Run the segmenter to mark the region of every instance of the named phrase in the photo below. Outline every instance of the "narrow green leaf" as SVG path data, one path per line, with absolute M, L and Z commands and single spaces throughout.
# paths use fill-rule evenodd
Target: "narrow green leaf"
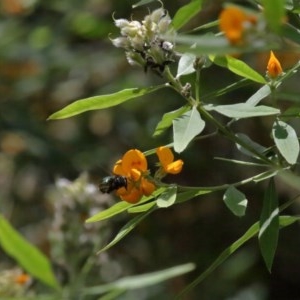
M 205 279 L 218 267 L 235 252 L 239 248 L 249 240 L 258 234 L 259 230 L 259 222 L 256 222 L 246 231 L 244 235 L 243 235 L 222 252 L 214 262 L 182 291 L 176 298 L 177 300 L 183 299 L 183 295 L 187 294 L 189 292 L 199 284 Z M 282 227 L 288 226 L 295 222 L 300 220 L 300 217 L 294 217 L 288 218 L 285 216 L 279 218 L 279 222 Z
M 104 210 L 87 219 L 85 222 L 88 223 L 96 222 L 100 221 L 113 217 L 113 216 L 123 212 L 124 211 L 125 211 L 133 205 L 124 201 L 120 201 L 115 204 L 107 209 Z
M 277 170 L 269 170 L 265 172 L 254 177 L 253 176 L 253 181 L 256 183 L 260 182 L 273 177 L 277 175 L 279 171 Z
M 158 0 L 142 0 L 136 3 L 137 4 L 132 5 L 132 8 L 136 8 L 143 5 L 148 4 L 152 2 L 156 2 Z
M 195 269 L 195 265 L 192 263 L 188 263 L 186 264 L 177 266 L 166 269 L 159 271 L 133 276 L 122 278 L 112 283 L 102 285 L 88 288 L 84 289 L 83 293 L 87 295 L 95 295 L 103 293 L 113 289 L 128 290 L 138 289 L 153 285 L 158 284 L 175 277 L 180 276 L 187 273 L 192 271 Z
M 238 118 L 236 119 L 264 116 L 279 114 L 281 110 L 271 107 L 262 105 L 260 106 L 253 106 L 246 103 L 236 103 L 238 104 L 221 105 L 217 105 L 215 106 L 211 105 L 207 105 L 206 104 L 205 109 L 209 110 L 213 110 L 216 111 L 221 114 L 231 118 Z
M 196 57 L 194 54 L 190 53 L 184 53 L 180 58 L 179 62 L 178 63 L 178 68 L 176 78 L 178 78 L 181 76 L 193 73 L 195 70 L 194 65 Z
M 69 105 L 51 115 L 48 119 L 52 120 L 53 119 L 62 119 L 77 115 L 87 111 L 107 108 L 118 105 L 129 100 L 142 96 L 155 91 L 165 86 L 166 85 L 157 86 L 146 88 L 137 88 L 125 89 L 116 93 L 96 96 L 75 101 Z
M 161 134 L 167 129 L 172 126 L 172 124 L 173 120 L 179 117 L 186 112 L 190 110 L 190 106 L 186 106 L 188 105 L 181 107 L 178 109 L 174 111 L 169 112 L 164 114 L 162 119 L 158 124 L 153 135 L 153 136 L 157 136 Z
M 183 295 L 190 291 L 196 286 L 199 284 L 207 277 L 219 266 L 231 255 L 246 242 L 257 234 L 259 229 L 258 222 L 257 222 L 251 226 L 245 233 L 245 234 L 233 243 L 221 253 L 215 261 L 202 273 L 183 290 L 176 298 L 177 299 L 182 299 Z
M 174 204 L 176 200 L 177 192 L 177 186 L 175 185 L 170 185 L 158 198 L 156 201 L 158 207 L 162 208 L 166 208 Z
M 284 4 L 285 6 L 285 0 L 262 0 L 263 7 L 263 11 L 267 22 L 270 28 L 274 31 L 278 33 L 279 33 L 285 14 L 285 9 Z
M 264 199 L 263 204 L 260 220 L 259 238 L 259 242 L 261 253 L 263 258 L 270 273 L 273 262 L 278 242 L 279 230 L 279 213 L 277 193 L 276 194 L 274 179 L 272 178 L 266 191 Z
M 185 113 L 180 117 L 174 120 L 173 123 L 174 150 L 178 153 L 182 152 L 192 140 L 196 136 L 201 133 L 205 126 L 205 122 L 202 119 L 199 112 L 195 106 L 191 110 Z
M 264 84 L 266 83 L 266 80 L 258 73 L 248 65 L 244 62 L 231 56 L 219 56 L 209 55 L 209 58 L 216 64 L 222 67 L 224 67 L 228 69 L 234 73 L 238 75 L 253 81 Z
M 271 94 L 271 90 L 269 86 L 267 84 L 262 87 L 246 101 L 247 104 L 255 106 L 263 99 L 270 95 Z
M 267 148 L 255 142 L 249 137 L 246 135 L 242 133 L 236 133 L 236 136 L 241 140 L 259 153 L 263 153 L 265 152 Z M 236 144 L 237 149 L 244 154 L 251 157 L 256 157 L 253 153 L 240 145 L 241 144 Z
M 138 205 L 131 207 L 128 209 L 128 213 L 140 213 L 145 212 L 152 208 L 152 207 L 156 205 L 156 201 L 151 201 L 153 202 L 149 202 L 144 204 Z
M 299 153 L 299 143 L 297 135 L 295 131 L 291 126 L 286 123 L 282 121 L 275 121 L 274 125 L 273 123 L 272 133 L 276 146 L 281 154 L 286 160 L 289 164 L 296 164 Z
M 113 246 L 117 243 L 133 230 L 139 223 L 151 213 L 154 209 L 155 208 L 152 208 L 145 213 L 137 216 L 131 220 L 124 226 L 123 226 L 113 240 L 108 244 L 104 247 L 98 251 L 98 254 L 103 252 L 107 250 Z
M 177 30 L 184 26 L 187 23 L 198 13 L 201 11 L 202 5 L 202 0 L 194 0 L 189 3 L 181 7 L 176 13 L 173 19 L 172 23 L 175 29 Z
M 233 214 L 240 217 L 245 215 L 245 212 L 247 207 L 248 201 L 243 193 L 238 190 L 233 186 L 230 186 L 226 191 L 224 195 L 223 200 L 228 208 L 230 209 Z
M 50 262 L 46 256 L 39 251 L 39 249 L 32 245 L 17 232 L 1 214 L 0 216 L 0 244 L 4 251 L 10 256 L 14 259 L 29 273 L 34 277 L 49 286 L 55 289 L 59 290 L 60 288 L 58 283 L 51 268 Z
M 166 188 L 159 188 L 149 196 L 145 197 L 145 196 L 136 204 L 131 204 L 124 201 L 117 202 L 117 203 L 105 210 L 101 211 L 88 219 L 84 222 L 89 223 L 96 222 L 104 220 L 112 217 L 116 215 L 132 208 L 135 206 L 141 205 L 143 203 L 147 202 L 161 194 L 165 189 Z

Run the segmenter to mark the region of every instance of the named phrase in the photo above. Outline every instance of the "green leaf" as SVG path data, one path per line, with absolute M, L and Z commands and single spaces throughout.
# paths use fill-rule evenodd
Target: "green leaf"
M 121 290 L 130 290 L 144 288 L 148 286 L 154 285 L 170 279 L 190 272 L 195 269 L 195 265 L 192 263 L 188 263 L 186 264 L 177 266 L 163 270 L 139 275 L 121 278 L 114 282 L 98 286 L 88 288 L 84 289 L 83 293 L 87 295 L 95 295 L 110 291 L 114 289 Z
M 89 223 L 101 221 L 112 217 L 118 214 L 130 209 L 135 206 L 137 206 L 150 200 L 161 194 L 164 190 L 164 188 L 159 188 L 161 189 L 158 189 L 153 193 L 150 196 L 144 197 L 136 204 L 131 204 L 124 201 L 117 202 L 117 203 L 107 209 L 100 212 L 91 217 L 84 222 Z
M 51 115 L 48 119 L 62 119 L 77 115 L 87 111 L 107 108 L 115 106 L 127 101 L 147 94 L 155 91 L 165 86 L 161 85 L 147 88 L 137 88 L 125 89 L 116 93 L 96 96 L 75 101 L 69 105 Z
M 265 152 L 267 148 L 255 142 L 246 135 L 242 133 L 236 133 L 236 136 L 245 143 L 253 149 L 257 151 L 259 153 L 263 153 Z M 252 157 L 256 157 L 254 153 L 252 152 L 243 147 L 239 144 L 236 144 L 236 148 L 237 147 L 239 151 L 248 156 Z
M 128 209 L 128 213 L 140 213 L 145 212 L 152 208 L 152 207 L 156 205 L 156 201 L 151 201 L 153 202 L 149 202 L 144 204 L 138 205 L 131 207 Z
M 174 111 L 169 112 L 164 114 L 162 119 L 158 124 L 153 135 L 153 136 L 157 136 L 161 134 L 172 125 L 173 120 L 177 118 L 186 112 L 190 110 L 190 106 L 188 106 L 186 105 Z
M 298 106 L 292 106 L 290 107 L 281 114 L 280 118 L 286 120 L 288 120 L 292 118 L 300 118 L 300 107 Z
M 238 104 L 220 105 L 205 105 L 204 108 L 208 110 L 212 110 L 216 111 L 221 114 L 231 118 L 237 118 L 237 119 L 253 117 L 264 116 L 279 114 L 281 110 L 271 107 L 262 105 L 260 106 L 253 106 L 246 103 L 236 103 Z
M 266 80 L 258 73 L 248 65 L 244 62 L 231 56 L 219 56 L 209 55 L 210 60 L 211 60 L 216 64 L 222 67 L 224 67 L 228 69 L 234 73 L 238 75 L 253 81 L 264 84 L 266 83 Z
M 47 257 L 39 251 L 39 249 L 32 245 L 17 232 L 1 214 L 0 217 L 0 244 L 5 252 L 10 256 L 16 260 L 24 269 L 34 277 L 41 281 L 47 285 L 55 289 L 59 290 L 60 288 L 58 283 L 51 268 L 51 265 Z
M 192 140 L 196 136 L 201 133 L 205 126 L 205 122 L 202 119 L 199 112 L 195 106 L 191 110 L 185 113 L 180 117 L 174 120 L 173 123 L 174 150 L 178 153 L 182 152 Z
M 300 30 L 297 28 L 289 24 L 284 24 L 282 27 L 282 32 L 283 36 L 298 44 L 300 44 Z
M 263 99 L 265 98 L 271 94 L 271 90 L 269 86 L 270 85 L 265 85 L 262 87 L 246 101 L 247 104 L 255 106 Z
M 230 186 L 226 191 L 224 195 L 223 200 L 228 208 L 230 209 L 233 214 L 240 217 L 245 215 L 245 212 L 247 207 L 248 201 L 243 193 L 238 190 L 233 186 Z
M 87 219 L 85 222 L 88 223 L 96 222 L 100 221 L 113 217 L 113 216 L 123 212 L 124 211 L 125 211 L 132 206 L 134 205 L 132 204 L 130 204 L 124 201 L 122 201 L 115 204 L 107 209 L 104 210 Z
M 136 3 L 137 4 L 132 5 L 132 8 L 136 8 L 143 5 L 148 4 L 152 2 L 156 2 L 158 0 L 142 0 Z
M 189 3 L 181 7 L 176 13 L 173 19 L 172 23 L 175 29 L 177 30 L 184 26 L 187 23 L 197 14 L 201 11 L 202 4 L 202 0 L 194 0 Z
M 112 241 L 104 247 L 98 251 L 98 254 L 103 252 L 107 250 L 113 246 L 117 243 L 133 230 L 137 225 L 153 211 L 154 211 L 155 208 L 152 208 L 145 213 L 137 216 L 131 220 L 124 226 L 121 229 Z
M 180 58 L 180 59 L 178 63 L 178 68 L 176 78 L 178 78 L 181 76 L 193 73 L 194 72 L 195 72 L 194 64 L 196 57 L 194 54 L 188 53 L 184 53 Z
M 272 178 L 266 191 L 265 195 L 260 219 L 259 242 L 261 252 L 269 272 L 271 272 L 271 269 L 275 254 L 278 242 L 279 230 L 279 215 L 278 200 L 276 192 L 275 187 L 274 179 Z
M 182 291 L 175 299 L 184 299 L 182 295 L 186 294 L 194 288 L 210 275 L 214 270 L 218 267 L 235 252 L 239 248 L 249 240 L 258 234 L 259 230 L 259 222 L 255 222 L 245 233 L 245 234 L 238 239 L 222 252 L 214 262 Z M 300 220 L 300 217 L 289 217 L 285 216 L 279 218 L 280 226 L 284 227 L 290 225 L 295 222 Z
M 285 14 L 285 10 L 284 3 L 285 5 L 285 0 L 262 0 L 263 7 L 264 9 L 263 10 L 267 23 L 272 30 L 278 33 L 279 33 Z
M 272 131 L 272 135 L 274 139 L 276 146 L 281 154 L 286 160 L 289 164 L 296 164 L 299 153 L 299 143 L 297 135 L 294 129 L 289 125 L 288 124 L 281 121 L 276 121 L 273 125 Z
M 177 192 L 177 186 L 175 185 L 170 185 L 158 198 L 156 201 L 158 207 L 162 208 L 166 208 L 174 204 L 176 200 Z

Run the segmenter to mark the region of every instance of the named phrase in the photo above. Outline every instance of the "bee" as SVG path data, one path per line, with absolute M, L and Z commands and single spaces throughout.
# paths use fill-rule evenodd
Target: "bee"
M 125 176 L 115 175 L 113 176 L 108 176 L 103 178 L 101 183 L 99 185 L 99 190 L 103 193 L 109 193 L 122 187 L 125 187 L 127 190 L 127 179 Z

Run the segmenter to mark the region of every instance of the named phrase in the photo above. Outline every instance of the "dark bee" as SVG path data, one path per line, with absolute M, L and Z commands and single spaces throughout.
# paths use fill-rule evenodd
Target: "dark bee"
M 99 190 L 103 193 L 109 193 L 122 187 L 128 188 L 127 187 L 127 179 L 125 176 L 113 175 L 115 176 L 110 176 L 104 177 L 102 181 L 99 185 Z

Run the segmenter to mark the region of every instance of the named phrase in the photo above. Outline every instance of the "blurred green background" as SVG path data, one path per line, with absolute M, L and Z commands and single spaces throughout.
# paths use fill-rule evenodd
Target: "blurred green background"
M 221 251 L 242 235 L 249 226 L 259 218 L 263 194 L 264 184 L 247 186 L 242 189 L 250 201 L 246 217 L 240 219 L 232 215 L 222 202 L 222 193 L 205 196 L 151 215 L 135 231 L 106 253 L 94 257 L 95 252 L 112 238 L 131 216 L 125 215 L 90 227 L 83 224 L 86 217 L 94 211 L 108 207 L 118 200 L 98 193 L 96 185 L 102 177 L 108 175 L 114 162 L 128 149 L 135 148 L 145 151 L 171 142 L 171 130 L 158 138 L 151 137 L 158 122 L 164 113 L 175 109 L 183 104 L 179 96 L 169 90 L 164 90 L 110 109 L 89 112 L 66 120 L 46 121 L 49 115 L 77 99 L 119 91 L 125 88 L 162 84 L 162 79 L 149 72 L 145 74 L 142 69 L 129 66 L 121 49 L 114 48 L 108 38 L 120 35 L 111 17 L 141 19 L 149 12 L 146 6 L 132 11 L 131 6 L 137 1 L 97 0 L 0 0 L 0 210 L 16 228 L 50 257 L 61 283 L 70 287 L 70 299 L 76 299 L 76 284 L 81 269 L 88 257 L 92 257 L 93 266 L 89 270 L 82 285 L 89 286 L 109 282 L 126 275 L 134 275 L 158 270 L 187 262 L 196 262 L 197 270 L 191 274 L 148 289 L 123 295 L 120 299 L 170 299 L 213 261 Z M 300 241 L 299 228 L 295 225 L 282 231 L 272 273 L 268 274 L 259 253 L 257 240 L 252 240 L 192 292 L 188 299 L 300 299 Z M 253 175 L 257 170 L 234 166 L 212 159 L 216 156 L 241 158 L 236 147 L 221 137 L 193 143 L 180 157 L 185 161 L 184 170 L 181 175 L 166 180 L 182 184 L 202 186 L 229 183 Z M 207 93 L 235 81 L 237 77 L 220 68 L 212 67 L 202 72 L 202 93 Z M 266 145 L 272 144 L 269 135 L 271 119 L 238 122 L 237 131 L 246 132 L 255 140 Z M 191 28 L 216 19 L 222 6 L 222 1 L 205 1 L 203 12 L 192 20 Z M 249 97 L 259 87 L 252 85 L 217 100 L 229 103 Z M 243 58 L 264 75 L 265 55 L 254 55 Z M 169 1 L 163 1 L 171 16 L 188 1 Z M 12 267 L 15 263 L 0 250 L 0 268 Z M 280 191 L 280 202 L 285 201 L 295 194 L 283 185 Z M 75 179 L 83 183 L 84 191 L 70 193 Z M 288 88 L 297 91 L 296 83 L 299 77 L 295 77 Z M 150 4 L 149 8 L 157 8 L 160 4 Z M 297 213 L 295 206 L 290 213 Z M 213 130 L 208 125 L 207 132 Z

